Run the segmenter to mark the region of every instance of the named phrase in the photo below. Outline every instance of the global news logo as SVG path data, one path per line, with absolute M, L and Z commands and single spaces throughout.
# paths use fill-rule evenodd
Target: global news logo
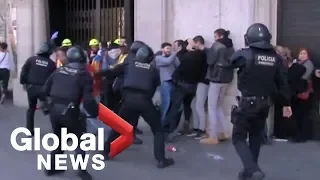
M 37 154 L 37 169 L 40 170 L 44 169 L 49 170 L 53 169 L 58 170 L 68 170 L 67 161 L 70 160 L 73 170 L 86 170 L 89 164 L 90 158 L 92 162 L 91 165 L 93 169 L 98 171 L 102 170 L 106 167 L 104 160 L 105 158 L 103 154 L 97 154 L 91 155 L 87 153 L 85 155 L 79 154 L 63 154 L 63 152 L 70 152 L 82 150 L 85 152 L 101 152 L 104 151 L 104 128 L 98 128 L 98 134 L 86 133 L 82 134 L 79 139 L 75 134 L 67 132 L 67 128 L 61 128 L 61 136 L 60 140 L 59 137 L 53 133 L 47 133 L 41 138 L 40 132 L 41 134 L 40 128 L 34 128 L 34 138 L 31 137 L 31 133 L 28 129 L 23 127 L 19 127 L 14 130 L 11 134 L 10 141 L 13 148 L 18 151 L 32 151 L 39 152 L 43 149 L 50 152 L 60 152 L 54 156 L 54 158 L 52 154 Z M 24 137 L 18 138 L 19 135 L 24 135 Z

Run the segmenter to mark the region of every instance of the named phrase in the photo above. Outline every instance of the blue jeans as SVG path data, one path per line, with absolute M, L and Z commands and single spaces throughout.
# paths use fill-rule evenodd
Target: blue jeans
M 161 99 L 161 116 L 162 124 L 165 125 L 164 123 L 164 119 L 169 109 L 170 105 L 172 85 L 172 81 L 170 80 L 169 80 L 161 83 L 160 89 Z

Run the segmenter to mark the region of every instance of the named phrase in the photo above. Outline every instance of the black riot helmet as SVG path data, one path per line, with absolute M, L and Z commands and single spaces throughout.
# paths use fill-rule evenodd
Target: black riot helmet
M 154 52 L 153 52 L 152 48 L 146 45 L 143 46 L 137 50 L 136 57 L 134 58 L 138 61 L 142 62 L 149 63 L 153 60 L 154 56 Z
M 141 41 L 134 41 L 130 47 L 130 52 L 131 52 L 135 54 L 137 53 L 138 49 L 139 49 L 145 45 L 145 43 Z
M 87 61 L 87 57 L 84 50 L 79 46 L 74 46 L 70 48 L 69 48 L 67 52 L 66 53 L 66 57 L 68 63 L 73 62 L 86 63 Z
M 46 42 L 44 43 L 40 46 L 39 52 L 38 50 L 37 55 L 38 55 L 42 56 L 40 55 L 49 56 L 53 53 L 53 48 L 51 47 L 49 43 Z
M 253 43 L 262 42 L 262 41 L 270 43 L 272 36 L 270 33 L 269 29 L 263 24 L 259 23 L 255 23 L 248 28 L 246 33 L 245 36 L 244 35 L 246 45 L 249 45 Z

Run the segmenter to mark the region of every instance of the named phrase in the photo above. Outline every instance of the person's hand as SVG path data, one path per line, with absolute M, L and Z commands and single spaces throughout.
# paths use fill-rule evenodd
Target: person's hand
M 97 53 L 98 56 L 102 56 L 103 55 L 103 51 L 101 50 L 100 49 Z
M 290 106 L 284 106 L 283 109 L 283 117 L 290 118 L 292 115 L 292 110 Z
M 58 38 L 58 36 L 59 32 L 57 31 L 53 33 L 51 37 L 51 40 L 55 40 L 54 39 Z
M 315 76 L 319 78 L 320 78 L 320 69 L 317 69 L 315 72 Z

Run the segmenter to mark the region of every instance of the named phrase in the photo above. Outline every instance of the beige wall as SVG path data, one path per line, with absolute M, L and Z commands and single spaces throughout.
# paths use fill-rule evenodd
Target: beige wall
M 276 28 L 277 0 L 267 0 L 263 1 L 259 0 L 205 0 L 197 1 L 175 0 L 170 1 L 166 0 L 135 0 L 135 40 L 142 40 L 150 44 L 155 50 L 159 48 L 161 42 L 167 41 L 171 42 L 177 39 L 184 39 L 198 35 L 203 35 L 207 41 L 207 45 L 210 46 L 213 41 L 213 31 L 218 28 L 224 28 L 231 31 L 231 37 L 233 40 L 236 48 L 241 48 L 244 44 L 243 36 L 248 26 L 255 22 L 260 22 L 266 24 L 270 29 L 275 41 L 276 37 Z
M 21 70 L 21 68 L 27 59 L 35 53 L 41 44 L 41 42 L 46 41 L 46 27 L 44 11 L 44 0 L 21 0 L 16 2 L 16 7 L 17 15 L 16 13 L 17 29 L 17 61 L 18 77 L 13 80 L 13 96 L 14 104 L 18 106 L 27 106 L 28 102 L 27 101 L 26 92 L 23 91 L 22 87 L 19 82 L 19 77 Z
M 135 39 L 144 41 L 152 46 L 155 51 L 159 49 L 161 43 L 165 41 L 172 42 L 177 39 L 186 39 L 197 35 L 201 35 L 205 38 L 207 47 L 211 45 L 213 41 L 213 33 L 216 28 L 224 28 L 231 31 L 231 35 L 236 49 L 244 47 L 244 35 L 247 29 L 252 23 L 259 22 L 267 25 L 273 35 L 273 43 L 276 39 L 277 9 L 277 0 L 203 0 L 199 1 L 177 0 L 135 0 Z M 225 103 L 224 110 L 228 120 L 230 120 L 231 106 L 236 103 L 235 96 L 238 95 L 236 77 L 230 85 L 225 98 Z M 232 127 L 230 123 L 229 135 Z

